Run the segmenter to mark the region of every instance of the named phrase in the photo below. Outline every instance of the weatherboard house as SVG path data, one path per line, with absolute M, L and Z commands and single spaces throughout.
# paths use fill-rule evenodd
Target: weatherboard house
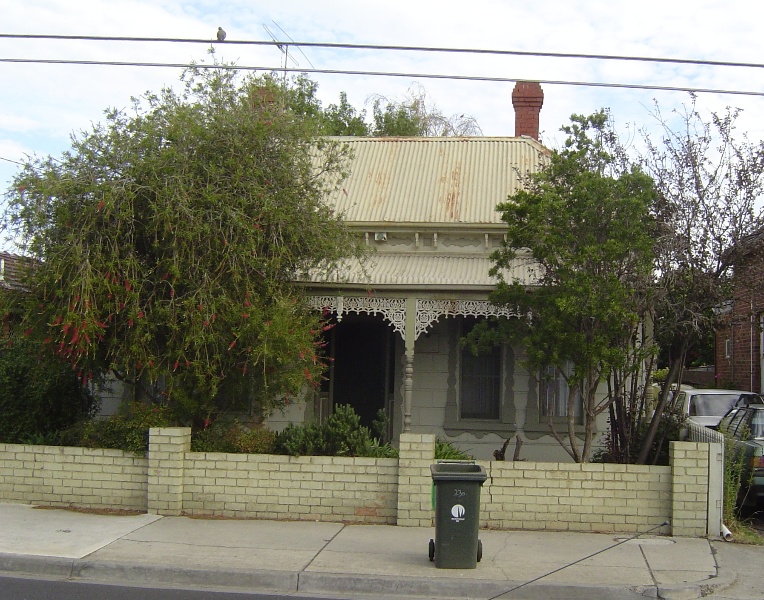
M 477 357 L 460 345 L 460 340 L 477 321 L 493 316 L 516 317 L 511 311 L 487 302 L 497 280 L 488 275 L 493 263 L 489 256 L 501 246 L 506 226 L 495 207 L 518 189 L 524 174 L 538 170 L 550 153 L 538 140 L 539 115 L 544 95 L 538 83 L 519 82 L 512 95 L 516 118 L 516 137 L 388 138 L 341 138 L 354 151 L 348 179 L 328 200 L 373 251 L 365 267 L 349 263 L 327 278 L 309 277 L 305 280 L 314 308 L 332 314 L 337 326 L 329 330 L 327 348 L 332 359 L 327 379 L 316 397 L 269 418 L 270 425 L 327 417 L 335 405 L 350 404 L 369 426 L 382 410 L 387 417 L 389 438 L 396 440 L 402 432 L 436 434 L 481 459 L 488 459 L 510 439 L 507 458 L 511 460 L 518 438 L 522 443 L 522 458 L 529 460 L 570 460 L 549 431 L 550 417 L 564 434 L 567 405 L 564 386 L 551 373 L 530 373 L 523 365 L 523 348 L 507 346 Z M 533 261 L 519 256 L 506 276 L 534 285 Z

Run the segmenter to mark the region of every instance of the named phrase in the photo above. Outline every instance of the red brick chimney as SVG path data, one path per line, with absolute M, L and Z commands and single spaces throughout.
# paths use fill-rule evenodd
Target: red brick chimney
M 535 82 L 518 81 L 512 93 L 512 101 L 515 111 L 515 137 L 528 136 L 538 140 L 539 138 L 539 115 L 543 102 L 544 95 L 539 83 Z

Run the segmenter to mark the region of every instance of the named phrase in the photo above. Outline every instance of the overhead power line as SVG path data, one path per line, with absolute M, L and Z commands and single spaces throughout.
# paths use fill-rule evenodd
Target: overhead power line
M 204 44 L 288 46 L 310 47 L 336 49 L 376 50 L 418 52 L 485 54 L 551 58 L 562 58 L 648 62 L 709 66 L 751 68 L 764 68 L 764 63 L 756 63 L 660 57 L 545 52 L 510 50 L 480 49 L 385 45 L 315 42 L 296 42 L 292 40 L 287 41 L 243 40 L 227 39 L 221 42 L 210 39 L 114 36 L 59 35 L 49 34 L 8 34 L 0 33 L 0 38 L 26 39 L 74 40 L 133 42 L 154 42 Z
M 431 79 L 442 79 L 462 81 L 495 82 L 513 83 L 519 81 L 527 81 L 529 78 L 496 77 L 425 73 L 372 71 L 339 69 L 310 69 L 285 67 L 253 66 L 222 64 L 184 63 L 169 63 L 83 60 L 0 58 L 0 63 L 20 63 L 85 65 L 172 68 L 225 69 L 231 70 L 310 73 L 340 75 L 380 76 Z M 764 96 L 764 90 L 734 90 L 730 89 L 621 83 L 615 82 L 595 82 L 564 80 L 553 80 L 535 79 L 539 84 L 608 88 L 653 90 L 654 91 L 674 91 L 698 93 L 711 93 L 731 95 Z

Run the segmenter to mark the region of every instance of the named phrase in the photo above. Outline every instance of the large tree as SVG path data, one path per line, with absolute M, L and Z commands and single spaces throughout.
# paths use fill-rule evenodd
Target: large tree
M 651 460 L 650 453 L 672 385 L 679 380 L 689 352 L 714 330 L 719 316 L 719 309 L 730 296 L 729 281 L 734 265 L 733 249 L 744 237 L 763 225 L 761 200 L 764 190 L 764 143 L 751 143 L 745 135 L 736 137 L 736 123 L 741 111 L 730 109 L 704 117 L 696 107 L 696 98 L 692 96 L 690 105 L 669 115 L 662 114 L 657 103 L 653 115 L 660 127 L 659 135 L 646 135 L 646 150 L 642 158 L 643 168 L 654 178 L 659 194 L 655 210 L 660 225 L 656 245 L 656 275 L 655 337 L 667 354 L 669 371 L 637 462 L 643 463 Z
M 528 176 L 524 188 L 498 207 L 507 226 L 505 247 L 494 255 L 496 276 L 519 255 L 530 256 L 536 264 L 537 283 L 529 290 L 522 282 L 501 280 L 490 301 L 515 308 L 525 317 L 500 321 L 492 331 L 480 331 L 473 337 L 484 342 L 507 338 L 523 344 L 527 352 L 526 364 L 532 372 L 560 379 L 566 389 L 567 405 L 557 416 L 549 410 L 549 425 L 552 433 L 576 462 L 589 461 L 597 416 L 616 402 L 627 412 L 625 397 L 634 398 L 638 390 L 632 386 L 651 350 L 640 343 L 641 328 L 648 304 L 649 284 L 652 271 L 652 228 L 651 208 L 655 195 L 652 180 L 629 162 L 618 145 L 605 110 L 587 117 L 573 115 L 571 125 L 561 129 L 569 136 L 563 149 L 552 153 L 550 161 L 539 173 Z M 558 431 L 554 417 L 564 416 L 564 431 Z M 609 383 L 606 395 L 601 393 L 603 381 Z
M 58 157 L 32 158 L 22 168 L 6 196 L 5 226 L 13 232 L 26 253 L 40 261 L 27 275 L 26 294 L 13 296 L 13 306 L 31 337 L 40 337 L 84 376 L 109 370 L 197 422 L 214 416 L 220 390 L 243 389 L 233 397 L 247 398 L 266 411 L 300 391 L 306 382 L 318 380 L 323 367 L 317 347 L 322 317 L 308 310 L 292 280 L 298 272 L 329 268 L 339 259 L 355 251 L 349 232 L 321 199 L 342 178 L 346 155 L 341 146 L 321 140 L 319 120 L 309 115 L 314 90 L 282 84 L 269 77 L 238 78 L 234 70 L 221 65 L 214 69 L 192 69 L 184 74 L 182 92 L 167 89 L 135 99 L 131 110 L 108 110 L 104 123 L 73 136 L 71 150 Z

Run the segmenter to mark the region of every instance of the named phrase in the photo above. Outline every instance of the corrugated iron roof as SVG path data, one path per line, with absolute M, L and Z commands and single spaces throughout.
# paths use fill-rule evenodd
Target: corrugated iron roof
M 25 276 L 26 270 L 32 268 L 38 264 L 36 260 L 26 257 L 6 252 L 0 252 L 0 287 L 7 289 L 23 289 L 23 283 Z
M 376 254 L 368 259 L 362 267 L 358 261 L 348 261 L 340 268 L 332 272 L 328 278 L 314 275 L 307 281 L 322 284 L 328 283 L 351 284 L 374 287 L 383 287 L 387 286 L 421 288 L 445 287 L 451 289 L 477 288 L 481 287 L 494 288 L 498 280 L 488 274 L 494 262 L 487 256 L 468 256 L 415 253 L 393 254 Z M 507 281 L 517 280 L 526 285 L 533 285 L 537 282 L 538 274 L 534 261 L 526 258 L 516 258 L 510 270 L 506 270 L 502 273 Z
M 495 138 L 485 137 L 463 138 L 361 138 L 342 137 L 333 139 L 346 143 L 354 153 L 350 176 L 344 181 L 340 190 L 326 198 L 350 225 L 361 223 L 422 224 L 501 224 L 500 214 L 495 210 L 497 205 L 519 189 L 522 175 L 538 168 L 549 151 L 532 138 Z

